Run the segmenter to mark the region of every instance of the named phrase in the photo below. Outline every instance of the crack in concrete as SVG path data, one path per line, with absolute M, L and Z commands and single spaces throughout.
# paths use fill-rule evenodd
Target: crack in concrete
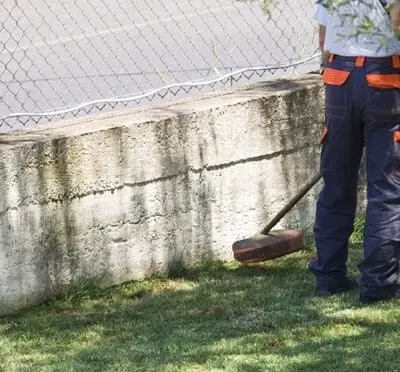
M 44 206 L 49 205 L 52 203 L 70 203 L 75 200 L 81 199 L 88 196 L 92 196 L 107 193 L 112 193 L 123 189 L 126 187 L 132 188 L 145 186 L 157 183 L 169 181 L 183 176 L 187 177 L 190 173 L 195 174 L 200 174 L 204 172 L 220 170 L 241 164 L 245 164 L 253 162 L 257 162 L 265 160 L 269 160 L 277 157 L 289 155 L 305 149 L 314 147 L 314 144 L 307 144 L 302 146 L 290 149 L 277 151 L 272 153 L 260 155 L 225 163 L 213 165 L 205 165 L 199 168 L 188 167 L 186 171 L 153 179 L 134 183 L 126 182 L 118 186 L 90 192 L 72 195 L 65 195 L 65 198 L 51 198 L 46 201 L 36 201 L 32 200 L 32 197 L 26 197 L 21 202 L 16 205 L 8 207 L 0 212 L 0 217 L 12 210 L 16 210 L 22 207 L 32 205 Z M 26 203 L 27 199 L 30 202 Z

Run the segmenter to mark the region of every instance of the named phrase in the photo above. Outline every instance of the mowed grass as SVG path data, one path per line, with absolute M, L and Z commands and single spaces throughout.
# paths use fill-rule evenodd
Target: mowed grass
M 315 297 L 313 278 L 306 268 L 315 253 L 310 249 L 252 267 L 246 267 L 234 262 L 229 263 L 217 262 L 189 269 L 179 278 L 162 278 L 140 281 L 103 291 L 88 287 L 77 288 L 68 296 L 14 316 L 0 318 L 0 371 L 381 371 L 400 371 L 400 307 L 395 301 L 367 306 L 359 304 L 357 291 L 322 299 Z M 354 239 L 350 259 L 350 271 L 358 278 L 357 264 L 362 256 L 361 244 Z

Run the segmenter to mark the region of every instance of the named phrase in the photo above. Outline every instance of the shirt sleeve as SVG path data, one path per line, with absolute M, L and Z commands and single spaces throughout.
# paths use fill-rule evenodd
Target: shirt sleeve
M 320 25 L 325 26 L 327 25 L 328 17 L 328 12 L 327 8 L 320 4 L 316 4 L 314 8 L 314 12 L 313 17 L 316 22 Z M 397 0 L 392 0 L 395 1 Z

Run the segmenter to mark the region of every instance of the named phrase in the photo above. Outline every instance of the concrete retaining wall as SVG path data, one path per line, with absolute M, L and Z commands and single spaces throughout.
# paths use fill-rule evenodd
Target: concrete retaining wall
M 323 90 L 318 76 L 310 75 L 294 80 L 265 83 L 152 108 L 115 112 L 14 133 L 1 138 L 0 152 L 0 313 L 5 314 L 38 303 L 82 280 L 93 279 L 106 286 L 157 274 L 164 274 L 177 267 L 205 259 L 232 259 L 231 245 L 235 240 L 253 235 L 261 229 L 265 223 L 317 170 L 319 162 L 319 141 L 323 120 Z M 312 221 L 317 187 L 282 222 L 295 227 Z

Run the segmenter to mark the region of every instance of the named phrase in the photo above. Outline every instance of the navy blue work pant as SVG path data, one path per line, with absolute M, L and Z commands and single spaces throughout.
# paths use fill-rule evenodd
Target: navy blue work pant
M 359 267 L 361 273 L 360 294 L 385 298 L 392 296 L 398 278 L 400 242 L 400 68 L 394 66 L 391 57 L 380 59 L 359 59 L 356 64 L 355 59 L 336 56 L 328 64 L 324 74 L 326 98 L 326 124 L 321 155 L 321 172 L 324 184 L 317 203 L 316 220 L 314 230 L 317 253 L 317 259 L 308 266 L 315 276 L 318 286 L 329 290 L 347 275 L 348 240 L 352 232 L 357 200 L 357 187 L 360 163 L 364 146 L 366 155 L 367 197 L 366 224 L 364 230 L 364 258 Z

